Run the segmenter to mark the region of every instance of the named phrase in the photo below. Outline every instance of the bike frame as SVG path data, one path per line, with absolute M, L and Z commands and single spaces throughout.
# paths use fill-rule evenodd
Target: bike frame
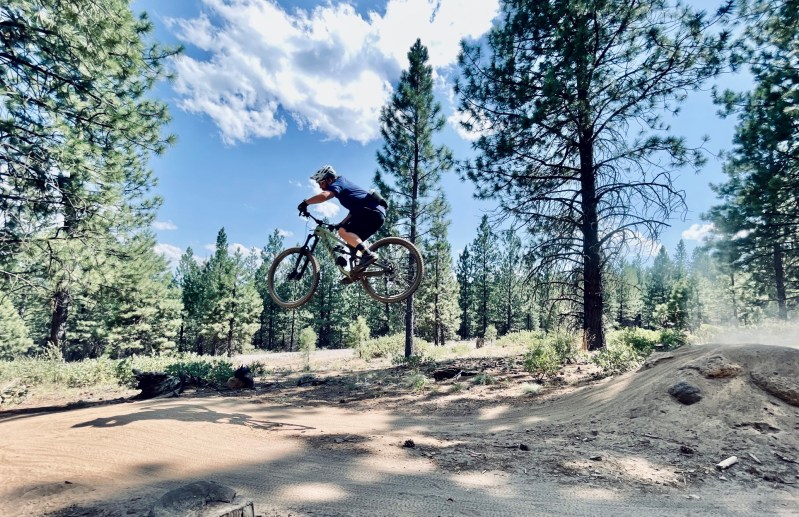
M 380 276 L 384 273 L 380 271 L 359 272 L 355 275 L 352 271 L 356 258 L 355 249 L 350 247 L 345 241 L 337 236 L 328 228 L 330 225 L 308 213 L 305 213 L 308 217 L 317 223 L 317 227 L 308 235 L 302 248 L 306 250 L 313 256 L 317 246 L 321 242 L 323 247 L 334 260 L 335 265 L 343 275 L 351 279 L 358 279 L 371 276 Z M 304 274 L 308 264 L 307 261 L 301 265 L 303 257 L 301 254 L 297 259 L 292 275 L 296 275 L 296 278 L 301 278 Z M 346 269 L 335 260 L 337 254 L 345 255 L 349 255 L 348 263 L 349 261 L 350 270 Z

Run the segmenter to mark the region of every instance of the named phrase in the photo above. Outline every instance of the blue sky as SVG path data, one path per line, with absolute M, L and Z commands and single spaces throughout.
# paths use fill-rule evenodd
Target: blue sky
M 160 183 L 155 191 L 165 199 L 155 224 L 159 250 L 174 261 L 190 245 L 198 256 L 209 255 L 219 229 L 224 227 L 232 246 L 244 249 L 261 248 L 276 228 L 285 234 L 287 245 L 304 238 L 307 223 L 297 216 L 296 205 L 314 192 L 308 175 L 327 163 L 355 182 L 369 187 L 376 168 L 375 153 L 380 148 L 378 114 L 407 63 L 407 51 L 418 36 L 428 46 L 436 77 L 436 93 L 447 117 L 454 117 L 455 101 L 450 87 L 456 74 L 457 43 L 463 38 L 478 38 L 486 32 L 498 10 L 498 0 L 378 0 L 365 1 L 183 0 L 179 2 L 137 0 L 132 7 L 147 11 L 155 25 L 155 37 L 160 43 L 185 45 L 185 54 L 172 64 L 176 79 L 159 85 L 153 95 L 168 103 L 173 119 L 168 130 L 179 138 L 176 145 L 150 163 Z M 679 174 L 678 186 L 686 191 L 689 211 L 684 220 L 674 219 L 661 240 L 672 251 L 681 237 L 691 246 L 702 233 L 700 215 L 715 202 L 708 183 L 723 181 L 720 164 L 713 156 L 699 176 L 687 170 Z M 675 131 L 697 145 L 704 134 L 711 136 L 707 148 L 714 153 L 730 146 L 735 121 L 719 119 L 707 91 L 689 96 L 681 115 L 671 123 Z M 443 179 L 451 210 L 450 240 L 456 252 L 470 242 L 481 217 L 493 204 L 474 200 L 472 183 L 460 181 L 453 171 Z M 451 148 L 457 160 L 471 157 L 470 142 L 461 136 L 453 119 L 437 140 Z M 725 76 L 716 81 L 723 87 L 746 89 L 748 80 L 740 76 Z M 334 205 L 324 207 L 324 214 L 337 221 L 345 214 Z M 711 9 L 715 2 L 693 2 Z

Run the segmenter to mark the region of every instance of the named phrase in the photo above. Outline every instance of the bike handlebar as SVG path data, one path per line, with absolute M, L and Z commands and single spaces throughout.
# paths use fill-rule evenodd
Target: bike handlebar
M 317 218 L 311 214 L 307 211 L 300 211 L 300 216 L 312 219 L 317 225 L 324 226 L 331 230 L 335 229 L 336 225 L 327 224 L 322 220 Z

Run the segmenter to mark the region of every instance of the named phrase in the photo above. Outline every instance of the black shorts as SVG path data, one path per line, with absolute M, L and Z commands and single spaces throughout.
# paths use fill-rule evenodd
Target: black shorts
M 345 230 L 358 236 L 363 242 L 376 233 L 383 225 L 385 218 L 384 214 L 378 210 L 369 209 L 351 210 L 351 218 L 342 226 Z

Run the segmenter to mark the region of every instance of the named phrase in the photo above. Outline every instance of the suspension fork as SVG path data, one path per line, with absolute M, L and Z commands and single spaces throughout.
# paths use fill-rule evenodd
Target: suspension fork
M 306 254 L 300 253 L 297 258 L 292 274 L 290 276 L 297 280 L 299 280 L 304 275 L 310 261 Z M 315 234 L 309 234 L 301 249 L 306 251 L 311 255 L 313 255 L 319 239 Z

